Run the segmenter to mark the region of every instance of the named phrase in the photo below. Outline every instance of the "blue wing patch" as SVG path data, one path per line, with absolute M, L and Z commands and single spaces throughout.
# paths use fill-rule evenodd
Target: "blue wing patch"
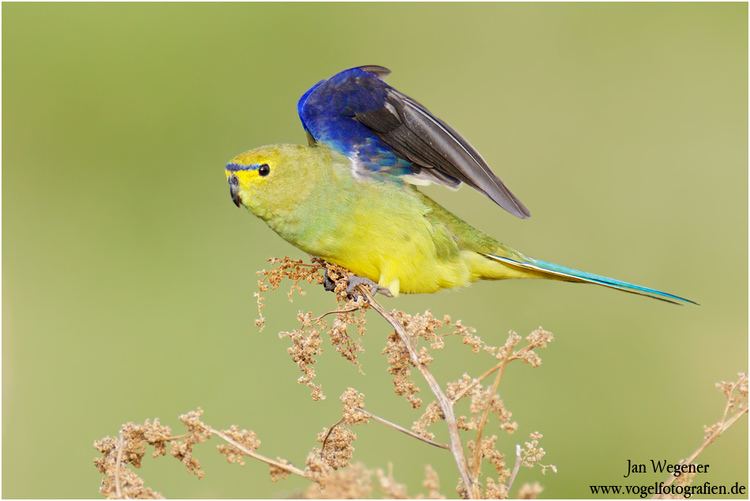
M 309 89 L 298 101 L 298 112 L 304 128 L 314 139 L 353 159 L 357 165 L 370 171 L 397 175 L 414 174 L 418 169 L 410 162 L 400 157 L 368 127 L 355 119 L 356 114 L 378 110 L 384 107 L 387 85 L 374 73 L 361 68 L 353 68 L 341 72 L 329 79 L 319 82 Z

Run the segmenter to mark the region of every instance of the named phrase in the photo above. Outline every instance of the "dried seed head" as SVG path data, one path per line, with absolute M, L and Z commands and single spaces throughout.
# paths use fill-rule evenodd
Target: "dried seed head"
M 524 483 L 519 489 L 517 496 L 517 498 L 522 499 L 536 499 L 543 492 L 543 488 L 537 481 L 532 483 Z
M 417 421 L 414 422 L 412 426 L 412 431 L 425 438 L 432 440 L 435 438 L 434 434 L 428 431 L 430 426 L 436 423 L 440 420 L 444 418 L 442 411 L 436 401 L 432 401 L 426 408 L 424 412 Z
M 373 473 L 358 462 L 346 468 L 338 470 L 331 470 L 320 476 L 307 488 L 304 494 L 304 498 L 311 499 L 355 499 L 370 498 L 373 491 L 371 477 Z
M 354 450 L 353 443 L 358 436 L 346 426 L 340 425 L 330 430 L 326 427 L 318 434 L 317 441 L 322 444 L 321 447 L 320 457 L 327 466 L 334 469 L 339 469 L 348 466 L 353 456 Z
M 269 471 L 272 482 L 276 482 L 289 476 L 290 474 L 287 470 L 279 467 L 275 465 L 269 465 Z M 281 463 L 287 465 L 291 464 L 286 460 L 277 456 L 276 460 Z
M 341 395 L 340 399 L 343 405 L 343 410 L 342 414 L 344 423 L 352 425 L 355 424 L 361 424 L 369 422 L 369 417 L 364 413 L 359 410 L 365 407 L 363 394 L 350 387 Z
M 316 375 L 314 365 L 317 361 L 317 357 L 322 353 L 322 340 L 320 334 L 321 320 L 315 319 L 310 312 L 304 313 L 300 312 L 297 317 L 300 327 L 295 330 L 287 332 L 280 332 L 279 338 L 288 337 L 293 344 L 286 350 L 302 372 L 302 376 L 298 377 L 298 383 L 306 385 L 310 389 L 313 400 L 321 400 L 325 398 L 321 388 L 314 380 Z
M 304 296 L 304 292 L 300 286 L 300 282 L 323 284 L 323 278 L 319 271 L 323 269 L 321 262 L 313 260 L 312 264 L 305 263 L 301 260 L 295 260 L 288 257 L 283 258 L 270 258 L 268 262 L 277 266 L 269 270 L 264 269 L 256 273 L 261 277 L 257 283 L 258 292 L 254 293 L 258 310 L 258 317 L 255 322 L 257 327 L 262 330 L 265 325 L 265 318 L 262 313 L 265 306 L 265 300 L 263 293 L 271 290 L 275 290 L 279 288 L 284 279 L 291 280 L 292 284 L 287 295 L 288 299 L 292 302 L 294 292 Z
M 409 497 L 407 491 L 406 486 L 396 481 L 393 476 L 393 466 L 390 462 L 388 465 L 388 471 L 387 475 L 380 469 L 376 469 L 376 475 L 379 481 L 380 487 L 386 498 L 395 499 L 406 499 Z
M 425 466 L 425 477 L 422 484 L 427 491 L 424 496 L 419 496 L 419 498 L 434 499 L 445 499 L 445 496 L 441 495 L 440 488 L 439 476 L 430 464 Z
M 254 451 L 260 447 L 260 441 L 254 432 L 244 429 L 239 429 L 236 425 L 232 425 L 229 429 L 223 430 L 224 434 L 245 448 Z M 221 454 L 225 456 L 228 462 L 237 464 L 244 465 L 244 461 L 245 453 L 237 447 L 231 444 L 224 443 L 217 445 L 217 449 Z
M 409 353 L 407 349 L 397 334 L 393 332 L 388 337 L 386 346 L 383 351 L 386 356 L 389 367 L 388 371 L 393 377 L 393 382 L 395 393 L 400 396 L 404 396 L 411 404 L 413 408 L 419 408 L 422 404 L 422 400 L 415 395 L 421 391 L 411 379 L 411 370 L 412 366 Z
M 485 493 L 484 497 L 487 499 L 504 499 L 508 498 L 508 493 L 506 485 L 503 481 L 497 481 L 491 477 L 487 477 L 486 480 Z

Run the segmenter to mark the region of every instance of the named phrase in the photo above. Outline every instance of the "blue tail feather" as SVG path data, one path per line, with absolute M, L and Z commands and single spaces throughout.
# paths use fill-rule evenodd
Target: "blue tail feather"
M 515 267 L 531 270 L 540 271 L 558 277 L 563 280 L 568 279 L 581 282 L 591 283 L 628 292 L 633 293 L 676 304 L 688 303 L 697 304 L 696 302 L 686 298 L 662 291 L 647 287 L 618 280 L 604 276 L 594 274 L 570 268 L 560 265 L 536 259 L 531 259 L 528 261 L 520 261 L 505 257 L 493 255 L 488 256 L 492 258 Z

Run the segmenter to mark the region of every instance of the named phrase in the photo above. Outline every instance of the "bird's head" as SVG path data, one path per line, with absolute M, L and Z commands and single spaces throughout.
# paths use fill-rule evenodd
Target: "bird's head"
M 311 170 L 321 163 L 313 147 L 299 145 L 274 145 L 260 147 L 240 154 L 231 159 L 224 169 L 232 200 L 237 207 L 246 207 L 257 215 L 266 219 L 277 213 L 293 208 L 309 193 L 310 183 L 314 181 Z

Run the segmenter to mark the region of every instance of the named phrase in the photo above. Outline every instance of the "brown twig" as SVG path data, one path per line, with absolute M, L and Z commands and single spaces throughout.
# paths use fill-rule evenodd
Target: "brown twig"
M 120 479 L 120 472 L 121 468 L 124 443 L 122 432 L 120 432 L 118 440 L 116 461 L 115 468 L 114 478 L 116 495 L 118 499 L 123 499 Z
M 491 406 L 487 405 L 482 414 L 479 425 L 477 427 L 477 432 L 474 444 L 474 460 L 473 465 L 472 478 L 476 481 L 481 471 L 481 457 L 482 451 L 481 442 L 483 434 L 490 412 Z M 510 359 L 504 359 L 500 364 L 494 381 L 490 391 L 490 398 L 496 394 L 507 364 Z
M 485 372 L 476 378 L 475 378 L 473 382 L 461 390 L 452 398 L 452 402 L 455 403 L 462 398 L 471 390 L 496 371 L 502 367 L 506 361 L 502 361 L 494 366 L 485 371 Z
M 343 314 L 353 312 L 358 310 L 361 309 L 361 306 L 353 306 L 353 307 L 337 310 L 332 310 L 324 313 L 316 317 L 316 321 L 324 318 L 329 315 L 334 314 Z
M 239 450 L 244 454 L 255 459 L 288 472 L 305 478 L 309 478 L 308 474 L 304 471 L 290 464 L 286 464 L 272 459 L 262 455 L 246 447 L 227 436 L 222 432 L 207 425 L 206 429 L 212 434 L 220 438 Z
M 345 418 L 343 417 L 340 419 L 329 428 L 322 442 L 320 454 L 322 460 L 324 456 L 324 452 L 329 438 L 334 429 L 338 426 L 343 422 Z
M 517 475 L 520 469 L 522 461 L 522 450 L 520 445 L 516 443 L 516 450 L 515 461 L 513 469 L 510 477 L 507 484 L 507 490 L 508 496 L 510 496 L 510 492 Z
M 448 445 L 436 442 L 419 435 L 410 430 L 390 421 L 373 414 L 370 412 L 362 408 L 357 408 L 357 411 L 361 412 L 374 420 L 391 427 L 398 431 L 435 447 L 450 450 Z
M 743 416 L 749 412 L 746 406 L 727 420 L 728 413 L 733 403 L 732 394 L 743 381 L 742 377 L 738 381 L 733 384 L 727 395 L 727 401 L 722 416 L 715 429 L 709 436 L 705 438 L 698 448 L 683 461 L 682 464 L 692 464 L 699 455 L 710 445 L 714 442 Z M 663 484 L 665 487 L 670 486 L 677 480 L 677 476 L 671 475 Z
M 526 353 L 532 350 L 532 345 L 530 344 L 520 349 L 519 352 L 511 353 L 504 358 L 497 364 L 478 377 L 473 383 L 465 388 L 454 397 L 454 401 L 458 400 L 468 391 L 491 374 L 497 370 L 497 373 L 489 394 L 491 398 L 498 393 L 498 388 L 508 364 L 515 360 L 522 359 Z M 472 479 L 476 482 L 481 472 L 481 457 L 482 451 L 481 442 L 483 434 L 490 412 L 491 407 L 489 404 L 484 410 L 477 428 L 477 432 L 475 440 L 474 459 L 473 464 Z M 479 491 L 474 494 L 479 496 Z
M 400 432 L 417 439 L 423 442 L 436 447 L 448 450 L 451 448 L 448 445 L 439 443 L 423 437 L 404 427 L 372 413 L 361 407 L 357 407 L 356 410 L 361 413 L 367 415 L 368 417 L 385 425 L 391 427 Z M 333 430 L 343 422 L 344 418 L 343 417 L 330 427 L 326 434 L 322 443 L 321 452 L 321 458 L 327 442 Z
M 453 408 L 453 402 L 446 396 L 433 375 L 420 361 L 417 353 L 411 345 L 408 335 L 403 326 L 374 299 L 370 291 L 365 287 L 360 286 L 359 288 L 368 300 L 373 309 L 392 326 L 406 348 L 408 352 L 413 365 L 419 370 L 434 395 L 441 410 L 448 429 L 450 441 L 450 450 L 453 456 L 466 491 L 470 497 L 474 497 L 473 481 L 469 475 L 462 445 Z

